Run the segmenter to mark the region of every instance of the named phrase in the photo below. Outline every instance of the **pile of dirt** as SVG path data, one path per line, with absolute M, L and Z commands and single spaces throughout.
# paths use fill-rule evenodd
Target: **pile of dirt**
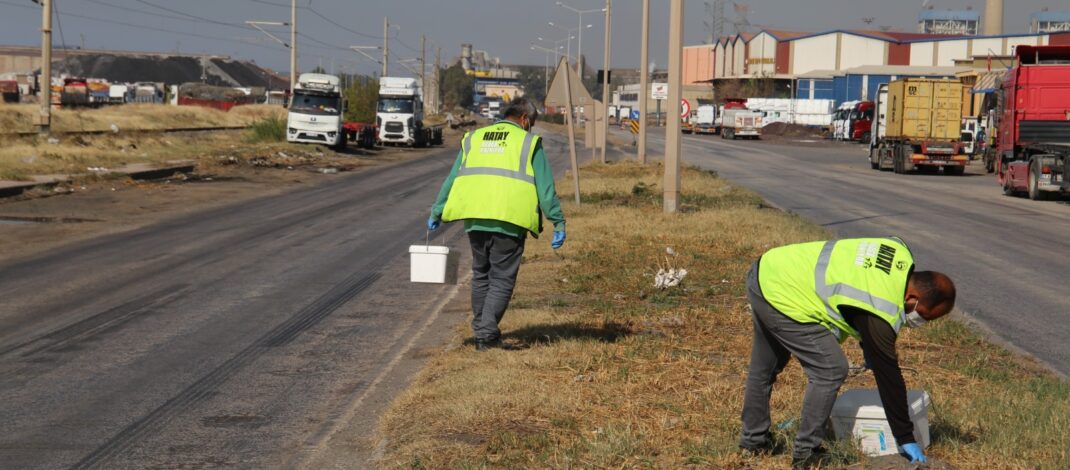
M 176 55 L 172 56 L 125 54 L 80 54 L 69 56 L 55 63 L 55 73 L 73 76 L 103 79 L 113 83 L 153 82 L 169 84 L 178 84 L 188 82 L 203 82 L 212 85 L 234 87 L 261 87 L 275 89 L 285 89 L 287 81 L 262 68 L 251 62 L 233 60 L 225 58 L 206 58 Z
M 818 128 L 780 122 L 776 122 L 763 127 L 762 132 L 763 137 L 772 136 L 788 138 L 823 138 L 823 131 Z

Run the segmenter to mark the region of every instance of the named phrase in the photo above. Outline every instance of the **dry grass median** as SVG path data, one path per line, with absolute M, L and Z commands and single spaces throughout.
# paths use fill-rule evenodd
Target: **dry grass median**
M 386 468 L 682 468 L 781 468 L 789 466 L 790 453 L 765 458 L 743 457 L 737 450 L 743 382 L 749 358 L 751 328 L 742 281 L 749 266 L 765 249 L 782 244 L 828 237 L 822 229 L 764 205 L 756 195 L 707 173 L 689 169 L 684 176 L 683 214 L 664 216 L 660 208 L 660 176 L 654 168 L 620 163 L 586 168 L 583 172 L 584 205 L 565 204 L 570 237 L 559 258 L 543 239 L 528 244 L 515 299 L 503 324 L 504 340 L 519 349 L 476 353 L 467 344 L 433 357 L 409 390 L 400 396 L 380 422 L 386 450 L 381 465 Z M 930 455 L 959 468 L 1066 468 L 1070 461 L 1070 387 L 1035 365 L 995 347 L 956 321 L 944 320 L 917 331 L 904 331 L 899 351 L 909 387 L 928 389 L 934 401 Z M 794 360 L 773 392 L 773 417 L 777 439 L 790 446 L 806 379 Z M 653 274 L 668 262 L 691 272 L 680 286 L 662 291 L 653 288 Z M 834 446 L 836 467 L 865 461 L 849 443 Z M 844 388 L 875 387 L 871 374 L 851 377 Z M 852 364 L 862 360 L 858 346 L 845 346 Z M 560 186 L 563 201 L 571 201 L 567 183 Z M 471 336 L 465 325 L 457 326 L 461 338 Z
M 242 127 L 269 116 L 285 116 L 287 110 L 281 106 L 265 105 L 251 105 L 237 106 L 227 112 L 203 107 L 191 106 L 176 106 L 153 104 L 129 104 L 118 106 L 109 106 L 98 108 L 74 108 L 53 110 L 52 130 L 59 133 L 95 131 L 110 131 L 113 124 L 121 131 L 140 130 L 163 130 L 181 128 L 212 127 Z M 0 104 L 0 133 L 31 132 L 35 130 L 34 124 L 40 108 L 33 104 Z

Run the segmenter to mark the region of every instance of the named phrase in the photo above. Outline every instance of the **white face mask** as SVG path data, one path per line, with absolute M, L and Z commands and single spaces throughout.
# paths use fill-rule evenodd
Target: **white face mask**
M 917 328 L 925 325 L 928 321 L 922 317 L 916 311 L 912 311 L 907 313 L 905 317 L 905 323 L 907 327 L 913 328 Z

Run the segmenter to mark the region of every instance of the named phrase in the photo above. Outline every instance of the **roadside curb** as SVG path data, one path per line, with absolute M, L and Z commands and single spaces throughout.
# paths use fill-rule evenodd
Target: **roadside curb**
M 165 166 L 153 166 L 146 164 L 130 164 L 114 169 L 106 169 L 92 173 L 86 173 L 75 175 L 44 175 L 34 176 L 34 181 L 12 181 L 0 180 L 0 198 L 12 197 L 22 194 L 26 191 L 41 187 L 51 187 L 61 183 L 70 182 L 76 177 L 94 174 L 115 174 L 129 177 L 135 180 L 146 180 L 163 178 L 178 173 L 192 173 L 196 167 L 196 163 L 192 161 L 174 161 Z

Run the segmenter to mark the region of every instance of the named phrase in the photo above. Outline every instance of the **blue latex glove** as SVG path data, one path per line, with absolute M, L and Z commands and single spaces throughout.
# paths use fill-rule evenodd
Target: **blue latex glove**
M 901 450 L 910 458 L 910 463 L 927 463 L 927 460 L 919 444 L 915 443 L 909 443 L 901 446 Z
M 432 216 L 428 219 L 427 223 L 427 227 L 429 231 L 433 231 L 437 230 L 440 226 L 441 222 Z
M 563 230 L 555 230 L 553 234 L 553 238 L 551 243 L 551 247 L 555 250 L 559 248 L 564 244 L 566 237 L 566 232 Z

